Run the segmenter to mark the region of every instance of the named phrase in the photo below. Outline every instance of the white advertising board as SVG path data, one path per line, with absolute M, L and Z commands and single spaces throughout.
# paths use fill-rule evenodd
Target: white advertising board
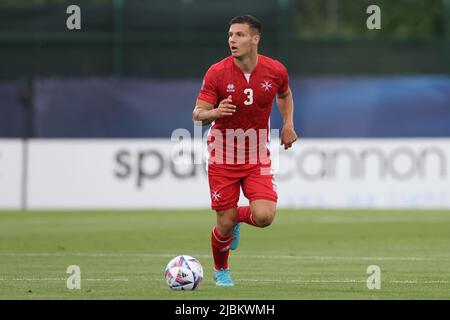
M 22 205 L 22 200 L 23 162 L 22 154 L 23 152 L 23 141 L 16 139 L 0 139 L 0 209 L 20 209 Z
M 272 151 L 280 207 L 302 208 L 307 207 L 342 208 L 450 208 L 450 139 L 300 139 L 292 149 Z M 209 208 L 210 202 L 208 179 L 203 164 L 180 164 L 172 159 L 171 154 L 176 143 L 167 139 L 119 140 L 32 140 L 29 145 L 28 190 L 28 207 L 32 209 L 59 208 Z M 242 194 L 240 204 L 247 203 Z M 272 146 L 278 147 L 278 143 L 273 141 Z
M 173 166 L 170 161 L 171 147 L 175 144 L 168 140 L 151 139 L 147 140 L 87 140 L 34 140 L 29 149 L 29 208 L 167 208 L 203 207 L 207 205 L 209 191 L 204 166 Z
M 416 139 L 412 140 L 384 139 L 380 140 L 370 139 L 353 140 L 339 139 L 335 140 L 303 140 L 290 152 L 279 152 L 280 164 L 277 176 L 281 206 L 294 207 L 360 208 L 450 208 L 450 178 L 448 170 L 450 165 L 450 139 Z

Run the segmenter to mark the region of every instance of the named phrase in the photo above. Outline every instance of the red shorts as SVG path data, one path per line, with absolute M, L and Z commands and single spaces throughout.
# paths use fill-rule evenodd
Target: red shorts
M 245 197 L 251 202 L 255 200 L 268 200 L 276 202 L 278 198 L 273 175 L 269 164 L 261 165 L 262 164 L 228 165 L 209 164 L 208 169 L 208 176 L 209 180 L 212 209 L 216 211 L 222 211 L 237 207 L 240 194 L 240 188 L 241 186 Z

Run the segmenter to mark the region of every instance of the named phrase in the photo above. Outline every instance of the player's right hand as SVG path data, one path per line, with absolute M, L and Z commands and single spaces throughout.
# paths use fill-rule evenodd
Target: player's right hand
M 227 98 L 221 101 L 216 109 L 214 109 L 215 117 L 216 118 L 222 118 L 228 116 L 232 116 L 236 111 L 236 106 L 232 104 L 231 105 L 232 100 L 232 96 L 230 94 Z

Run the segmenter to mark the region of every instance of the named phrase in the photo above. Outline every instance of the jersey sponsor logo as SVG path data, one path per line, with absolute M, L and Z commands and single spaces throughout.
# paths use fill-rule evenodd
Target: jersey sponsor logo
M 227 87 L 226 92 L 235 92 L 235 89 L 234 84 L 228 84 Z
M 261 84 L 261 88 L 265 90 L 263 91 L 270 91 L 270 90 L 272 87 L 272 83 L 268 80 L 264 80 L 263 84 L 262 82 Z

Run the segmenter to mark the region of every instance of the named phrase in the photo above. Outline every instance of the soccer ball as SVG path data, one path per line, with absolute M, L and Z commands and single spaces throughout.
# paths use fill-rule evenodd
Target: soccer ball
M 167 265 L 165 269 L 165 278 L 168 285 L 171 289 L 178 290 L 195 290 L 200 284 L 203 278 L 203 269 L 199 261 L 191 256 L 185 255 L 181 255 L 172 259 Z

